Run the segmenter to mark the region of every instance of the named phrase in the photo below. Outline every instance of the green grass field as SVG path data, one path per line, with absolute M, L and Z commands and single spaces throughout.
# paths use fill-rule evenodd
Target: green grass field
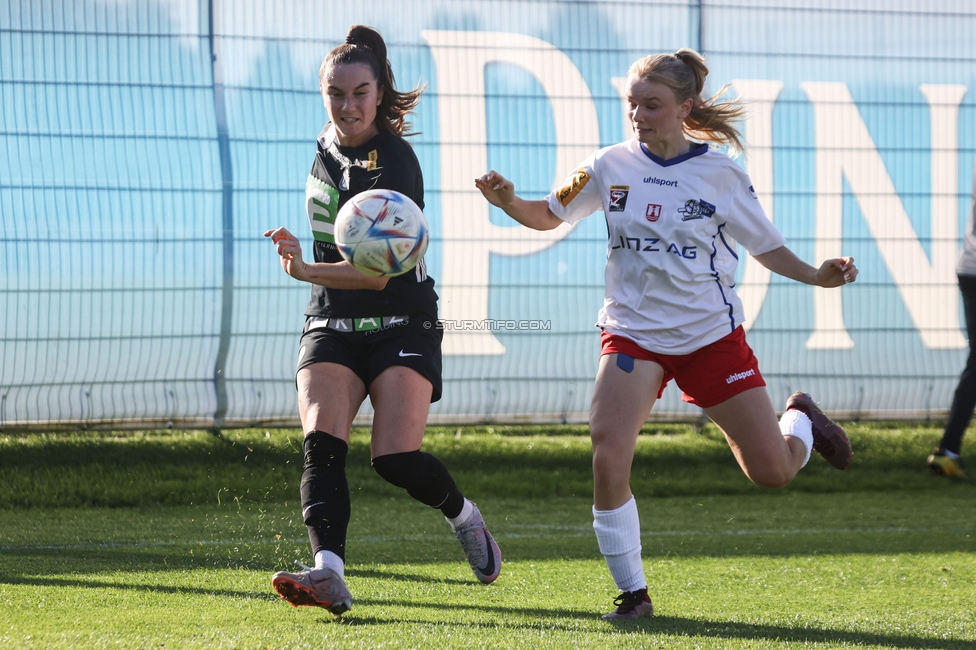
M 349 478 L 354 500 L 346 572 L 355 607 L 339 621 L 315 608 L 291 608 L 270 590 L 271 573 L 311 559 L 297 501 L 301 459 L 299 431 L 158 432 L 0 435 L 0 648 L 255 648 L 311 647 L 356 648 L 976 648 L 976 489 L 973 482 L 929 477 L 923 462 L 941 433 L 937 425 L 852 424 L 855 464 L 839 473 L 815 456 L 790 487 L 774 492 L 750 485 L 713 427 L 698 433 L 686 425 L 648 427 L 639 441 L 633 484 L 642 519 L 644 563 L 656 609 L 655 618 L 615 625 L 600 620 L 616 593 L 591 530 L 589 444 L 583 427 L 431 428 L 424 447 L 442 457 L 467 495 L 478 503 L 505 556 L 503 575 L 489 587 L 475 581 L 443 517 L 385 484 L 369 470 L 368 435 L 357 431 L 350 447 Z

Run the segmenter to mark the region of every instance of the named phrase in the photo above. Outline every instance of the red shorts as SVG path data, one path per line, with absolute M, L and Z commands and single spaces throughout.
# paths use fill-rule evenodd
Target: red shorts
M 745 333 L 741 325 L 731 333 L 719 340 L 691 353 L 683 355 L 667 355 L 648 351 L 626 337 L 604 331 L 601 336 L 602 344 L 602 355 L 615 353 L 656 363 L 664 369 L 664 378 L 658 393 L 660 399 L 668 382 L 673 378 L 682 392 L 682 399 L 703 408 L 714 406 L 746 390 L 767 385 L 760 373 L 757 359 L 745 339 Z

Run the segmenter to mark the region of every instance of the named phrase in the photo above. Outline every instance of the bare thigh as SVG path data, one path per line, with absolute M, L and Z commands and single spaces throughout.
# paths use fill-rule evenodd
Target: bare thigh
M 655 402 L 664 376 L 663 367 L 651 361 L 635 359 L 633 370 L 628 373 L 617 366 L 617 354 L 601 355 L 590 412 L 590 433 L 593 446 L 594 506 L 599 510 L 617 509 L 631 498 L 629 480 L 637 437 Z
M 803 445 L 797 438 L 784 438 L 781 433 L 775 411 L 765 387 L 756 387 L 743 392 L 717 405 L 704 409 L 709 418 L 722 430 L 742 470 L 753 482 L 766 487 L 781 487 L 787 485 L 801 468 L 805 453 Z
M 366 396 L 366 389 L 361 379 L 350 369 L 339 364 L 323 362 L 307 366 L 298 371 L 297 376 L 299 410 L 304 433 L 319 430 L 348 442 L 352 422 L 359 410 Z
M 390 454 L 420 450 L 425 431 L 433 388 L 431 382 L 414 370 L 401 366 L 389 366 L 370 384 L 370 398 L 374 411 L 371 440 L 371 458 Z

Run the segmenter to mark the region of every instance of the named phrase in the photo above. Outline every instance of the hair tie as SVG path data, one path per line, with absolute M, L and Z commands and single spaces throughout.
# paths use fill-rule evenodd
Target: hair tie
M 351 35 L 347 35 L 345 39 L 345 43 L 347 44 L 356 45 L 355 38 Z

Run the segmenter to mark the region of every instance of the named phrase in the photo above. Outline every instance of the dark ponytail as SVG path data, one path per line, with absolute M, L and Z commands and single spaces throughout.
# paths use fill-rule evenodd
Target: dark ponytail
M 331 50 L 326 56 L 320 68 L 320 84 L 324 84 L 327 69 L 335 65 L 362 63 L 368 66 L 377 82 L 381 95 L 381 101 L 377 109 L 376 125 L 379 129 L 400 136 L 412 135 L 405 117 L 410 112 L 414 110 L 419 103 L 420 96 L 426 86 L 418 87 L 411 91 L 405 92 L 397 91 L 392 66 L 387 57 L 387 48 L 384 40 L 377 30 L 361 25 L 354 25 L 349 29 L 344 43 Z

